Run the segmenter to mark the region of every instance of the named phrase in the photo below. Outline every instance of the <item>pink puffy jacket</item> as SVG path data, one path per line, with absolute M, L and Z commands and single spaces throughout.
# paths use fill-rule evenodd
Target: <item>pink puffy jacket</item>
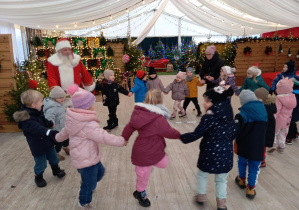
M 276 120 L 276 127 L 275 131 L 277 134 L 278 130 L 279 129 L 284 128 L 288 128 L 290 124 L 293 110 L 296 106 L 296 104 L 297 104 L 295 95 L 292 93 L 288 93 L 290 94 L 284 94 L 278 95 L 276 99 L 277 113 L 274 115 Z
M 98 126 L 99 121 L 96 116 L 96 112 L 91 110 L 87 110 L 79 109 L 71 108 L 73 109 L 67 109 L 66 113 L 65 128 L 63 128 L 61 132 L 56 135 L 56 139 L 59 143 L 69 138 L 70 142 L 69 145 L 70 149 L 70 153 L 72 165 L 77 169 L 85 168 L 96 164 L 101 160 L 99 144 L 101 143 L 119 147 L 124 145 L 124 138 L 120 136 L 116 136 L 108 133 L 104 130 Z

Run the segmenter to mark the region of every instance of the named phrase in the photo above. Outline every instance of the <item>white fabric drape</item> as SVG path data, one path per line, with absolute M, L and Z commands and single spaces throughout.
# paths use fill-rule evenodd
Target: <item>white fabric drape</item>
M 271 5 L 268 1 L 258 1 L 256 0 L 252 1 L 248 1 L 245 5 L 245 1 L 235 0 L 229 1 L 227 0 L 227 4 L 232 5 L 232 11 L 235 6 L 235 4 L 240 5 L 237 9 L 245 14 L 241 15 L 225 9 L 220 5 L 215 4 L 215 1 L 197 0 L 201 5 L 201 8 L 196 6 L 190 2 L 186 4 L 186 1 L 176 0 L 171 0 L 172 3 L 183 13 L 188 17 L 198 24 L 205 27 L 217 32 L 228 35 L 238 36 L 246 34 L 247 35 L 261 34 L 266 32 L 298 26 L 298 20 L 295 24 L 296 21 L 288 22 L 289 18 L 283 17 L 288 15 L 284 9 L 278 10 L 278 6 L 271 6 L 270 8 L 274 10 L 271 17 L 269 12 L 269 16 L 256 16 L 257 12 L 250 11 L 248 8 L 242 8 L 250 4 L 252 4 L 261 11 L 268 11 L 268 4 Z M 292 17 L 299 17 L 299 12 L 294 11 L 294 8 L 290 8 L 296 4 L 299 9 L 299 4 L 297 2 L 284 7 L 286 9 L 293 14 Z M 245 16 L 248 15 L 262 19 L 260 20 L 253 20 Z M 283 23 L 286 23 L 286 25 L 278 25 Z M 209 9 L 203 9 L 202 7 L 206 7 Z M 281 21 L 284 19 L 286 21 Z
M 17 40 L 15 30 L 14 24 L 13 24 L 6 22 L 0 21 L 0 34 L 11 34 L 12 38 L 13 49 L 14 59 L 16 63 L 19 59 L 18 48 L 17 44 Z
M 144 5 L 142 0 L 88 0 L 81 1 L 75 0 L 52 0 L 48 1 L 40 0 L 29 1 L 19 0 L 13 0 L 9 1 L 5 0 L 0 0 L 0 20 L 32 28 L 38 28 L 38 26 L 42 29 L 70 30 L 74 30 L 74 25 L 77 25 L 76 29 L 81 29 L 93 26 L 93 21 L 94 19 L 97 25 L 108 22 L 127 13 L 126 9 L 133 10 L 143 5 Z M 146 4 L 153 2 L 155 0 L 145 0 Z M 112 19 L 110 19 L 110 15 L 112 15 Z M 57 24 L 59 28 L 56 28 Z
M 160 6 L 158 10 L 156 12 L 152 19 L 145 28 L 135 41 L 134 40 L 133 44 L 137 45 L 142 42 L 147 35 L 150 31 L 156 22 L 158 18 L 159 18 L 161 14 L 164 10 L 169 0 L 164 0 L 164 1 Z

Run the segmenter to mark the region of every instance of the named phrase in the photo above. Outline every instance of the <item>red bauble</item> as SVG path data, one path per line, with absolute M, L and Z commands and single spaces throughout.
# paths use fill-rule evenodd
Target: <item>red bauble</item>
M 122 60 L 124 63 L 128 63 L 130 59 L 129 55 L 125 54 L 122 58 Z
M 37 89 L 38 88 L 38 84 L 37 81 L 33 80 L 29 80 L 28 83 L 28 88 L 31 89 Z

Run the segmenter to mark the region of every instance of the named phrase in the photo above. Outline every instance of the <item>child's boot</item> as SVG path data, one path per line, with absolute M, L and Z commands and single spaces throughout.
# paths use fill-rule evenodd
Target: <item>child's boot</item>
M 43 178 L 43 174 L 39 174 L 41 175 L 35 175 L 35 182 L 38 187 L 44 187 L 48 184 L 47 183 Z
M 216 198 L 217 206 L 217 210 L 227 210 L 226 203 L 226 199 L 225 198 L 223 199 Z
M 108 120 L 107 121 L 108 126 L 107 124 L 107 126 L 103 127 L 103 129 L 108 130 L 114 129 L 113 128 L 112 123 L 110 119 Z
M 200 205 L 204 205 L 207 200 L 207 198 L 206 194 L 197 194 L 195 197 L 195 199 L 196 203 Z
M 246 187 L 246 176 L 243 180 L 240 176 L 237 176 L 235 179 L 236 184 L 242 189 L 245 189 Z
M 61 149 L 63 149 L 66 154 L 66 155 L 70 155 L 70 149 L 68 147 L 64 147 Z
M 51 165 L 53 176 L 58 176 L 56 177 L 61 178 L 65 176 L 67 174 L 63 171 L 65 170 L 59 169 L 61 168 L 57 165 L 53 165 L 52 167 Z
M 58 156 L 60 161 L 66 160 L 65 159 L 65 157 L 57 153 Z
M 133 194 L 133 196 L 137 199 L 138 199 L 140 205 L 144 207 L 148 207 L 152 204 L 151 203 L 147 197 L 145 189 L 143 192 L 139 192 L 136 190 Z
M 249 187 L 249 185 L 247 185 L 246 197 L 250 199 L 254 199 L 254 198 L 256 195 L 255 186 L 253 187 Z

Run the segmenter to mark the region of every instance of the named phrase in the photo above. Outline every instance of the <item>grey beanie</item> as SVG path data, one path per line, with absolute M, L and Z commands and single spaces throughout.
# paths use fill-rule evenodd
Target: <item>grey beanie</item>
M 66 96 L 66 94 L 64 90 L 59 86 L 54 86 L 54 87 L 50 92 L 49 96 L 51 97 L 49 98 L 55 98 L 53 99 L 57 98 L 61 98 Z
M 193 67 L 187 67 L 186 72 L 191 71 L 193 74 L 194 72 L 194 71 Z
M 245 89 L 241 91 L 240 96 L 239 94 L 240 100 L 241 106 L 242 106 L 248 102 L 251 101 L 257 100 L 256 96 L 255 96 L 254 92 L 250 91 L 252 90 Z
M 113 73 L 115 72 L 112 70 L 107 69 L 107 70 L 104 71 L 104 75 L 105 79 L 109 79 L 107 78 Z

